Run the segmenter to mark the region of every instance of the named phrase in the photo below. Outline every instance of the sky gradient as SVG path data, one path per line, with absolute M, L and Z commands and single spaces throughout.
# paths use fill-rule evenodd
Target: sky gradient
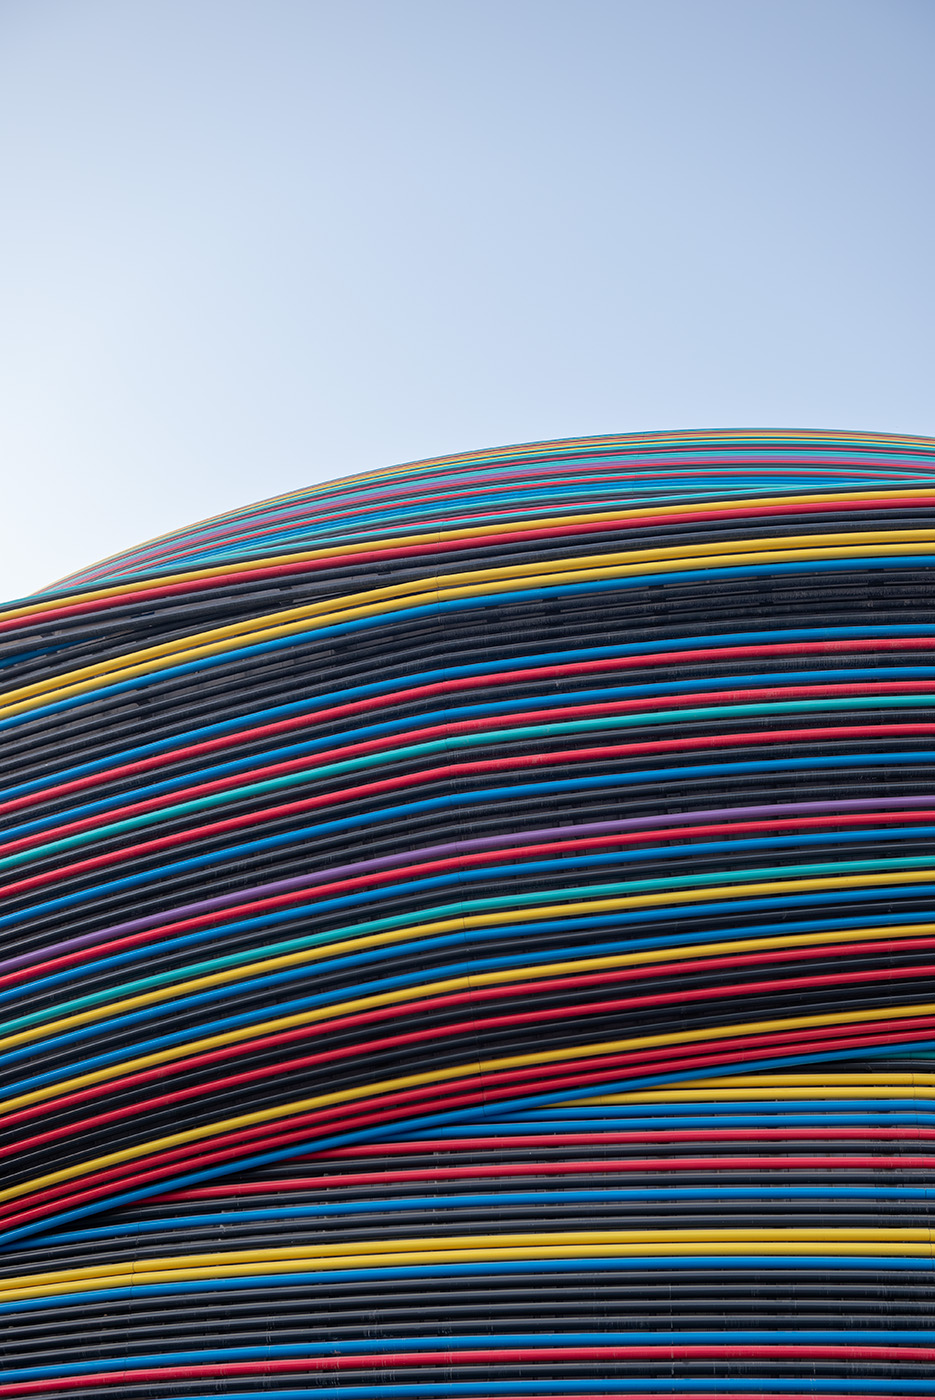
M 935 434 L 933 219 L 935 6 L 927 0 L 431 0 L 0 0 L 0 531 L 0 596 L 15 597 L 137 541 L 268 495 L 414 458 L 547 437 L 687 427 L 824 427 Z

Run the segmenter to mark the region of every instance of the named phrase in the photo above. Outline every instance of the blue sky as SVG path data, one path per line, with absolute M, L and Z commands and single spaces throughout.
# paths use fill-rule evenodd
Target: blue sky
M 928 0 L 223 0 L 0 0 L 0 595 L 17 596 L 97 558 L 206 515 L 333 476 L 432 455 L 545 437 L 697 426 L 836 427 L 935 434 L 933 215 L 935 4 Z

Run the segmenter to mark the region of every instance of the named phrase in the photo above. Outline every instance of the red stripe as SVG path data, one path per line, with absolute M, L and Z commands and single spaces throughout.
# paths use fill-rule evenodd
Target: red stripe
M 437 473 L 408 477 L 405 485 L 379 491 L 365 485 L 352 492 L 302 500 L 298 507 L 276 515 L 255 515 L 255 529 L 246 528 L 251 516 L 239 513 L 226 518 L 223 526 L 212 530 L 188 531 L 149 549 L 137 548 L 78 575 L 87 582 L 104 576 L 122 561 L 135 568 L 147 562 L 182 560 L 194 547 L 227 542 L 233 533 L 241 544 L 249 540 L 266 541 L 274 526 L 286 524 L 294 527 L 313 516 L 317 523 L 335 524 L 349 519 L 359 524 L 363 518 L 374 532 L 394 528 L 382 523 L 381 502 L 426 504 L 420 494 L 421 482 L 432 482 L 432 505 L 461 502 L 462 509 L 514 482 L 564 485 L 570 480 L 570 468 L 550 465 L 538 471 L 527 468 L 523 472 L 477 474 L 469 468 L 471 488 L 439 490 L 437 482 L 444 477 Z M 900 476 L 911 483 L 915 474 L 908 468 L 869 471 L 856 469 L 844 460 L 836 464 L 814 465 L 804 460 L 782 465 L 784 470 L 831 478 L 838 478 L 842 466 L 851 478 L 869 481 L 868 491 L 893 489 Z M 749 467 L 735 468 L 713 458 L 702 470 L 661 470 L 652 477 L 665 481 L 708 479 L 713 469 L 722 477 L 748 477 Z M 539 498 L 531 502 L 510 501 L 505 505 L 486 504 L 482 507 L 485 520 L 545 511 L 550 503 Z M 645 471 L 608 471 L 606 465 L 595 463 L 595 478 L 605 484 L 647 480 Z M 846 492 L 850 484 L 837 482 L 818 489 Z M 581 463 L 594 459 L 575 456 L 575 475 L 580 484 Z M 889 498 L 870 498 L 867 507 L 887 506 Z M 832 506 L 848 511 L 852 502 L 840 498 Z M 687 517 L 664 515 L 659 523 L 671 523 Z M 761 513 L 757 507 L 745 507 L 751 517 Z M 929 498 L 922 497 L 919 502 L 927 505 Z M 802 492 L 816 487 L 801 487 Z
M 866 685 L 809 685 L 721 691 L 575 705 L 500 714 L 469 720 L 452 720 L 352 744 L 340 745 L 325 751 L 259 767 L 119 807 L 0 844 L 0 855 L 10 854 L 68 836 L 173 805 L 285 775 L 306 771 L 312 781 L 317 767 L 399 747 L 502 728 L 509 730 L 534 723 L 543 725 L 568 720 L 605 717 L 658 710 L 664 705 L 679 708 L 753 702 L 760 703 L 775 699 L 833 696 L 852 697 L 878 694 L 935 692 L 935 681 L 911 681 Z M 502 742 L 510 742 L 508 732 Z
M 928 650 L 935 646 L 935 636 L 896 638 L 876 638 L 870 637 L 848 640 L 808 641 L 715 648 L 696 648 L 541 667 L 528 667 L 490 674 L 456 678 L 350 702 L 270 724 L 236 732 L 63 783 L 0 804 L 0 813 L 9 812 L 92 786 L 145 772 L 152 768 L 280 734 L 385 707 L 449 693 L 527 681 L 669 665 L 681 665 L 697 660 L 751 659 L 784 655 L 833 654 L 853 654 L 862 652 Z
M 207 1082 L 133 1106 L 136 1111 L 180 1101 L 192 1093 L 216 1094 L 226 1088 L 295 1069 L 306 1068 L 479 1029 L 512 1025 L 526 1018 L 518 1013 L 507 1016 L 462 1022 L 354 1044 Z M 174 1073 L 187 1073 L 196 1067 L 224 1061 L 254 1049 L 267 1049 L 321 1033 L 322 1026 L 314 1025 L 254 1041 L 244 1042 L 100 1084 L 71 1095 L 38 1103 L 4 1118 L 9 1126 L 45 1114 L 51 1106 L 56 1111 L 115 1091 L 122 1094 L 129 1088 Z M 569 1063 L 589 1064 L 602 1063 L 648 1065 L 661 1058 L 669 1068 L 723 1063 L 744 1046 L 745 1059 L 775 1053 L 775 1047 L 790 1041 L 793 1046 L 839 1036 L 842 1026 L 779 1033 L 733 1037 L 720 1042 L 720 1050 L 678 1058 L 678 1050 L 670 1046 Z M 833 1039 L 834 1047 L 899 1043 L 910 1030 L 931 1030 L 932 1017 L 916 1017 L 890 1022 L 890 1033 L 883 1033 L 871 1023 L 866 1029 L 850 1027 L 852 1034 L 846 1039 Z M 396 1008 L 385 1008 L 332 1022 L 327 1029 L 345 1029 L 352 1025 L 394 1018 Z M 79 1128 L 106 1119 L 107 1114 L 98 1119 L 80 1120 Z M 755 1050 L 750 1047 L 765 1045 L 770 1048 Z M 548 1012 L 534 1013 L 543 1018 Z
M 314 810 L 439 781 L 509 771 L 559 767 L 578 762 L 594 762 L 667 753 L 688 752 L 789 743 L 823 743 L 833 739 L 848 741 L 872 738 L 932 736 L 935 732 L 935 723 L 920 723 L 816 727 L 786 730 L 749 731 L 586 748 L 517 755 L 425 769 L 276 806 L 192 828 L 53 869 L 1 887 L 0 896 L 10 897 L 80 874 L 226 833 Z
M 372 1100 L 377 1105 L 389 1104 L 347 1118 L 348 1104 L 339 1104 L 279 1121 L 285 1130 L 271 1136 L 269 1124 L 258 1124 L 222 1135 L 208 1143 L 192 1143 L 151 1155 L 148 1163 L 162 1163 L 121 1181 L 121 1189 L 159 1179 L 175 1169 L 175 1164 L 198 1151 L 203 1155 L 187 1165 L 186 1170 L 235 1158 L 252 1150 L 252 1140 L 261 1135 L 266 1150 L 307 1136 L 312 1128 L 333 1133 L 332 1118 L 344 1133 L 405 1118 L 419 1100 L 430 1097 L 434 1111 L 462 1107 L 512 1096 L 522 1081 L 539 1078 L 538 1093 L 582 1088 L 606 1081 L 612 1070 L 618 1072 L 634 1056 L 630 1053 L 588 1058 L 584 1071 L 567 1073 L 576 1066 L 563 1065 L 566 1072 L 561 1078 L 543 1079 L 553 1066 L 530 1066 L 484 1075 L 470 1093 L 466 1089 L 476 1082 L 470 1078 L 448 1086 L 461 1091 L 439 1099 L 438 1084 L 421 1085 Z M 772 1140 L 794 1141 L 825 1137 L 836 1140 L 894 1140 L 935 1138 L 935 1129 L 910 1128 L 904 1129 L 823 1129 L 708 1131 L 667 1130 L 658 1132 L 539 1135 L 495 1139 L 504 1145 L 565 1145 L 653 1140 L 670 1142 Z M 9 1215 L 19 1204 L 11 1201 L 3 1214 L 7 1226 L 48 1214 L 62 1204 L 58 1199 L 74 1185 L 66 1181 L 21 1199 L 44 1203 L 36 1208 Z M 128 1169 L 135 1170 L 133 1164 L 122 1164 L 84 1177 L 85 1182 L 107 1183 L 73 1196 L 63 1204 L 72 1205 L 109 1193 L 110 1183 Z M 757 1037 L 738 1037 L 729 1047 L 734 1055 L 745 1040 L 760 1041 L 760 1049 L 745 1050 L 744 1062 L 774 1055 L 777 1037 L 768 1047 Z M 669 1070 L 730 1062 L 723 1049 L 719 1054 L 694 1057 L 666 1065 Z M 824 1047 L 892 1043 L 898 1036 L 872 1036 L 840 1040 Z M 659 1058 L 662 1051 L 642 1056 L 645 1063 Z M 234 1144 L 218 1150 L 216 1144 Z M 365 1100 L 356 1109 L 367 1109 Z
M 862 1172 L 894 1169 L 935 1171 L 935 1157 L 836 1154 L 831 1156 L 785 1154 L 684 1157 L 572 1159 L 446 1167 L 434 1164 L 419 1168 L 270 1179 L 180 1190 L 149 1197 L 150 1205 L 231 1197 L 315 1191 L 338 1187 L 352 1191 L 359 1186 L 414 1183 L 439 1180 L 463 1181 L 505 1178 L 531 1178 L 555 1175 L 654 1174 L 672 1171 L 768 1172 L 778 1185 L 784 1184 L 788 1173 L 797 1171 Z M 330 1150 L 312 1155 L 319 1161 L 354 1160 L 373 1157 L 448 1153 L 454 1156 L 465 1151 L 502 1147 L 504 1139 L 467 1137 L 413 1140 Z
M 587 1346 L 451 1348 L 429 1352 L 413 1350 L 251 1361 L 234 1360 L 211 1363 L 141 1367 L 27 1381 L 0 1383 L 0 1396 L 24 1395 L 113 1383 L 134 1384 L 232 1376 L 279 1375 L 308 1373 L 465 1366 L 569 1365 L 598 1362 L 653 1362 L 707 1360 L 735 1361 L 792 1360 L 897 1363 L 920 1366 L 935 1360 L 935 1348 L 915 1346 L 808 1344 L 685 1344 L 675 1342 L 663 1345 L 597 1345 Z
M 476 988 L 381 1008 L 382 1016 L 390 1018 L 533 994 L 578 990 L 624 981 L 732 968 L 797 957 L 799 952 L 780 950 L 771 959 L 753 954 L 613 970 L 526 982 L 507 983 L 487 988 Z M 507 1024 L 522 1025 L 657 1006 L 744 996 L 783 990 L 839 986 L 880 981 L 880 969 L 873 969 L 696 988 L 529 1011 L 502 1018 Z M 146 1101 L 138 1101 L 104 1114 L 65 1125 L 0 1146 L 0 1158 L 18 1154 L 26 1150 L 160 1107 L 269 1077 L 282 1077 L 303 1061 L 269 1066 L 208 1084 L 200 1084 Z M 887 981 L 935 974 L 935 963 L 886 970 Z M 337 1025 L 360 1024 L 358 1017 L 316 1023 L 321 1033 L 327 1033 Z M 37 1112 L 37 1107 L 5 1117 L 5 1127 Z M 864 945 L 854 945 L 850 949 L 835 947 L 836 957 L 847 951 L 866 953 Z M 813 956 L 828 956 L 828 948 L 810 950 Z M 922 940 L 926 947 L 935 945 L 935 939 Z M 497 1023 L 490 1019 L 483 1024 L 489 1029 Z M 44 1116 L 49 1106 L 47 1101 L 42 1107 Z
M 622 471 L 609 468 L 605 454 L 564 454 L 559 458 L 523 458 L 523 471 L 482 471 L 476 464 L 448 461 L 440 469 L 409 474 L 378 490 L 374 479 L 353 488 L 316 495 L 302 492 L 302 499 L 278 514 L 254 511 L 236 512 L 222 518 L 213 529 L 191 529 L 152 544 L 151 548 L 139 547 L 82 572 L 82 577 L 103 575 L 121 561 L 132 564 L 182 556 L 196 546 L 225 543 L 234 533 L 238 541 L 263 540 L 279 525 L 295 526 L 310 519 L 331 525 L 350 518 L 358 525 L 365 520 L 373 531 L 393 528 L 382 523 L 382 503 L 417 504 L 424 510 L 423 486 L 430 484 L 432 503 L 462 502 L 461 509 L 482 508 L 484 520 L 556 509 L 542 491 L 531 502 L 509 498 L 504 505 L 496 506 L 491 499 L 516 482 L 539 486 L 564 486 L 575 480 L 604 483 L 689 481 L 704 480 L 708 484 L 713 470 L 722 478 L 749 478 L 750 466 L 732 467 L 730 458 L 707 458 L 703 469 L 681 470 L 657 460 L 641 470 Z M 853 480 L 867 481 L 866 491 L 898 489 L 897 484 L 905 480 L 907 492 L 925 468 L 887 465 L 872 471 L 855 467 L 852 460 L 826 458 L 819 462 L 802 457 L 771 465 L 792 475 L 829 478 L 829 485 L 786 484 L 786 492 L 820 491 L 844 493 L 853 488 Z M 840 497 L 836 503 L 846 511 L 851 502 Z M 886 507 L 887 497 L 878 497 L 871 503 Z M 538 460 L 547 464 L 536 470 L 530 464 Z M 842 469 L 849 479 L 841 482 Z M 449 481 L 447 491 L 440 484 Z
M 880 509 L 878 497 L 852 501 L 812 502 L 773 506 L 700 510 L 673 515 L 658 512 L 621 520 L 593 521 L 559 526 L 522 529 L 499 533 L 481 531 L 462 539 L 334 554 L 323 558 L 237 571 L 220 571 L 207 578 L 157 586 L 24 615 L 0 623 L 0 632 L 22 628 L 137 602 L 146 603 L 154 599 L 340 567 L 359 566 L 389 560 L 464 551 L 486 547 L 539 540 L 612 533 L 657 525 L 690 524 L 709 521 L 797 515 Z M 935 505 L 935 496 L 906 496 L 885 500 L 886 509 L 926 508 Z
M 310 876 L 300 889 L 239 904 L 233 902 L 210 913 L 159 925 L 125 937 L 98 943 L 79 951 L 30 965 L 0 977 L 0 987 L 12 984 L 108 954 L 180 932 L 199 929 L 232 917 L 284 907 L 308 898 L 313 889 L 317 895 L 339 893 L 390 880 L 492 862 L 577 849 L 597 849 L 676 837 L 736 835 L 767 831 L 873 826 L 935 819 L 935 809 L 899 810 L 893 812 L 835 813 L 806 817 L 792 817 L 679 826 L 662 825 L 638 832 L 622 833 L 521 846 L 498 845 L 486 851 L 459 854 L 446 859 L 398 865 L 337 881 L 327 881 L 328 870 Z

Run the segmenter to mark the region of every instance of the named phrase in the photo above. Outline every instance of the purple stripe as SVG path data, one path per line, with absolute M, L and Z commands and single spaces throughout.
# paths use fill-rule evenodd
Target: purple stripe
M 283 893 L 423 859 L 449 856 L 544 839 L 606 834 L 623 831 L 735 818 L 768 818 L 793 814 L 910 807 L 935 802 L 935 794 L 912 797 L 884 797 L 791 803 L 697 810 L 577 825 L 537 829 L 435 845 L 327 869 L 313 874 L 292 877 L 167 910 L 16 955 L 0 962 L 0 975 L 56 956 L 171 922 L 242 904 L 258 898 Z

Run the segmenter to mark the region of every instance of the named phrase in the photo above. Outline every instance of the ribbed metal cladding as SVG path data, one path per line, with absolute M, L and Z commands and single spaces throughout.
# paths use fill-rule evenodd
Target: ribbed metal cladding
M 848 433 L 696 432 L 547 442 L 419 463 L 311 488 L 195 526 L 105 562 L 0 612 L 0 880 L 0 1309 L 4 1397 L 361 1397 L 935 1395 L 935 612 L 935 441 Z

